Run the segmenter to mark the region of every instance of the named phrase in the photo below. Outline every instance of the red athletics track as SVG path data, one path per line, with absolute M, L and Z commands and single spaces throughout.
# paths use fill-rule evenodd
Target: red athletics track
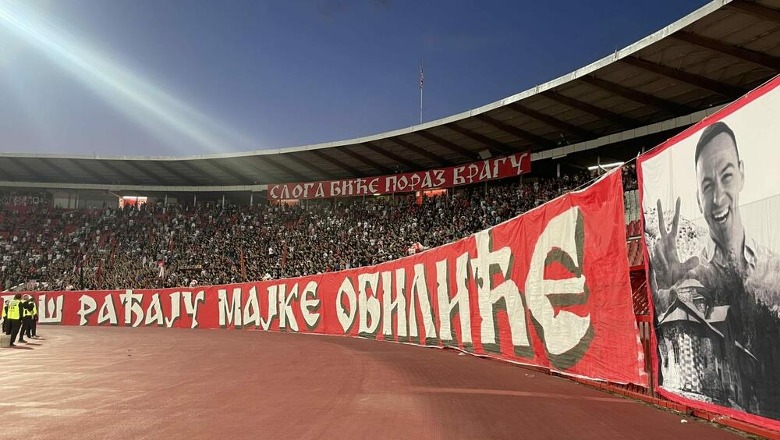
M 350 338 L 249 331 L 144 328 L 40 327 L 44 338 L 24 348 L 0 350 L 0 438 L 39 439 L 513 439 L 740 439 L 740 435 L 698 420 L 671 413 L 558 378 L 502 362 L 486 360 L 453 351 Z

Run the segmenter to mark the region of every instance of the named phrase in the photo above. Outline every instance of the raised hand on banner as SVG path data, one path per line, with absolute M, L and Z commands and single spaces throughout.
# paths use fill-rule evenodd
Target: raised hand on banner
M 690 258 L 684 262 L 680 262 L 677 249 L 677 236 L 681 201 L 679 196 L 676 201 L 675 211 L 671 226 L 671 230 L 667 232 L 663 214 L 662 204 L 659 198 L 657 202 L 659 237 L 655 244 L 653 254 L 651 258 L 652 267 L 658 287 L 663 289 L 668 288 L 680 280 L 691 270 L 695 268 L 699 265 L 699 259 L 695 256 Z

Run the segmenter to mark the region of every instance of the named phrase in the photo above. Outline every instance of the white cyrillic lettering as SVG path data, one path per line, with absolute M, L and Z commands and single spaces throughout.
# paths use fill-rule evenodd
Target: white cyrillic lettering
M 47 298 L 45 294 L 39 297 L 39 324 L 58 324 L 62 323 L 63 313 L 62 313 L 64 301 L 64 296 L 60 295 L 55 298 Z
M 451 326 L 451 315 L 457 313 L 459 318 L 460 325 L 461 341 L 465 344 L 471 344 L 471 328 L 469 295 L 467 283 L 470 277 L 468 272 L 469 260 L 469 253 L 464 253 L 457 258 L 455 278 L 457 290 L 455 296 L 450 299 L 448 281 L 449 277 L 447 260 L 443 260 L 436 263 L 437 271 L 437 290 L 439 317 L 439 336 L 442 341 L 453 341 L 454 337 Z
M 268 306 L 267 319 L 261 319 L 261 328 L 267 331 L 270 327 L 273 321 L 277 315 L 277 311 L 278 285 L 272 285 L 267 288 L 268 296 Z
M 313 330 L 317 327 L 320 318 L 320 314 L 318 311 L 320 306 L 320 302 L 317 291 L 318 285 L 315 281 L 309 281 L 302 292 L 302 297 L 300 303 L 302 316 L 309 330 Z
M 358 308 L 359 314 L 359 333 L 365 335 L 371 335 L 375 333 L 378 328 L 381 317 L 381 308 L 379 300 L 377 297 L 379 278 L 379 273 L 366 273 L 358 275 L 358 293 L 359 304 Z M 369 288 L 371 293 L 369 295 Z
M 516 354 L 530 347 L 530 343 L 526 320 L 526 316 L 519 290 L 514 281 L 510 279 L 510 271 L 512 267 L 512 255 L 509 247 L 504 247 L 496 251 L 492 251 L 492 238 L 490 229 L 475 234 L 477 257 L 471 261 L 472 268 L 477 286 L 479 310 L 481 318 L 481 343 L 492 351 L 498 351 L 497 331 L 498 324 L 495 320 L 494 307 L 498 303 L 499 307 L 505 308 L 508 320 L 512 343 Z M 500 273 L 503 277 L 504 281 L 494 287 L 494 274 Z
M 164 316 L 159 298 L 159 294 L 155 292 L 152 296 L 151 301 L 146 311 L 146 318 L 144 324 L 148 325 L 156 322 L 158 326 L 163 326 L 164 322 Z
M 165 323 L 166 327 L 171 328 L 179 318 L 181 313 L 180 309 L 181 303 L 181 293 L 177 291 L 170 294 L 169 297 L 171 306 L 171 310 L 170 317 L 165 318 Z
M 134 327 L 138 327 L 142 323 L 144 316 L 143 310 L 141 304 L 143 298 L 143 294 L 137 294 L 133 293 L 133 290 L 127 289 L 124 294 L 120 294 L 120 301 L 124 308 L 125 312 L 125 317 L 124 324 Z M 134 315 L 136 319 L 132 319 Z
M 331 181 L 330 184 L 330 197 L 337 197 L 341 195 L 340 181 Z
M 529 154 L 527 153 L 523 153 L 519 154 L 516 154 L 509 156 L 511 165 L 515 170 L 516 175 L 519 175 L 523 173 L 522 166 L 523 159 Z
M 88 295 L 81 295 L 79 299 L 80 304 L 80 308 L 78 314 L 80 316 L 79 325 L 82 326 L 87 325 L 88 321 L 87 317 L 93 313 L 97 310 L 97 303 L 93 298 Z
M 407 336 L 406 304 L 405 291 L 405 271 L 402 267 L 396 270 L 396 278 L 395 299 L 393 299 L 393 291 L 392 272 L 388 271 L 381 272 L 382 280 L 383 323 L 383 333 L 386 337 L 394 335 L 405 337 Z M 397 324 L 394 332 L 392 327 L 393 319 L 393 315 L 396 315 Z
M 410 336 L 417 336 L 418 332 L 416 317 L 415 297 L 417 298 L 421 315 L 425 339 L 436 338 L 436 333 L 432 310 L 430 302 L 425 273 L 424 265 L 420 263 L 414 265 L 414 277 L 412 283 L 412 291 L 410 294 L 409 312 L 408 319 Z M 421 335 L 420 343 L 426 343 Z
M 460 185 L 465 184 L 465 178 L 461 175 L 464 170 L 465 170 L 465 166 L 458 166 L 453 169 L 453 185 Z
M 368 185 L 371 194 L 375 194 L 378 192 L 378 188 L 379 178 L 371 178 Z
M 112 294 L 109 293 L 105 296 L 104 301 L 98 313 L 97 326 L 107 322 L 111 325 L 118 325 L 118 319 L 113 301 Z
M 185 309 L 187 315 L 191 317 L 191 328 L 197 328 L 198 324 L 197 317 L 200 303 L 205 302 L 205 292 L 201 290 L 193 297 L 192 292 L 186 291 L 182 293 L 184 301 Z
M 296 282 L 292 288 L 289 295 L 286 295 L 286 285 L 283 284 L 279 286 L 279 316 L 280 320 L 279 323 L 280 329 L 290 327 L 292 330 L 297 332 L 299 329 L 297 321 L 294 315 L 291 302 L 298 297 L 298 285 Z
M 337 293 L 336 300 L 336 311 L 337 317 L 343 329 L 344 333 L 348 333 L 354 323 L 356 314 L 357 301 L 354 287 L 349 277 L 345 277 Z M 343 305 L 344 294 L 348 302 L 347 307 Z
M 561 309 L 555 310 L 550 298 L 557 295 L 584 295 L 586 279 L 583 274 L 565 279 L 550 280 L 544 278 L 545 262 L 550 251 L 558 248 L 564 253 L 570 255 L 575 263 L 579 258 L 576 240 L 576 233 L 579 211 L 578 207 L 572 207 L 550 221 L 536 242 L 530 264 L 525 289 L 530 312 L 544 330 L 544 341 L 547 351 L 554 355 L 560 355 L 574 348 L 584 339 L 591 327 L 590 315 L 581 316 Z
M 256 287 L 252 286 L 248 293 L 248 297 L 243 309 L 243 325 L 246 326 L 254 324 L 255 328 L 260 327 L 260 310 Z
M 225 328 L 233 324 L 237 328 L 241 328 L 242 324 L 241 308 L 242 298 L 242 292 L 240 287 L 233 288 L 232 302 L 228 302 L 227 290 L 223 289 L 218 289 L 219 315 L 219 326 Z

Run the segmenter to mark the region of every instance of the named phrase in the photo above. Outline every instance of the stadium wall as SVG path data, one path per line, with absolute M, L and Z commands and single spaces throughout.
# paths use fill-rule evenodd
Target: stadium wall
M 625 384 L 648 385 L 643 353 L 633 311 L 631 287 L 628 274 L 621 172 L 612 172 L 585 190 L 569 193 L 504 223 L 461 240 L 408 257 L 378 265 L 293 279 L 187 289 L 65 292 L 45 292 L 38 295 L 41 324 L 148 326 L 196 328 L 245 328 L 352 336 L 440 347 L 450 347 L 476 354 L 544 368 L 569 376 Z

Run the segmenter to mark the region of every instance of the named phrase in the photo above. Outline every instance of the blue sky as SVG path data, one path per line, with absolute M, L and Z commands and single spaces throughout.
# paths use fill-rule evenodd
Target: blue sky
M 636 41 L 704 5 L 706 1 L 580 1 L 530 2 L 514 0 L 428 0 L 289 0 L 285 1 L 199 0 L 0 0 L 0 152 L 106 155 L 190 155 L 280 148 L 348 139 L 410 126 L 419 122 L 419 63 L 424 59 L 425 83 L 424 92 L 425 122 L 458 113 L 504 98 L 569 72 Z

